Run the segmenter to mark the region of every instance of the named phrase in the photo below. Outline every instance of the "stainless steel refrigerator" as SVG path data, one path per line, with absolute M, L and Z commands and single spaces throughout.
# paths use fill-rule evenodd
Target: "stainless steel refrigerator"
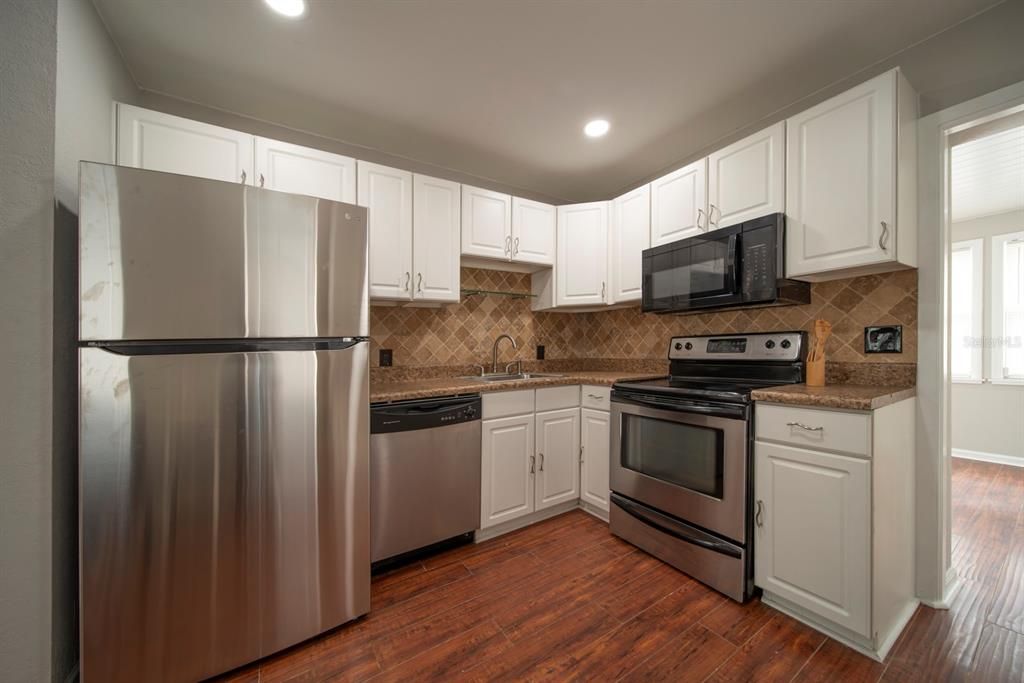
M 80 394 L 79 398 L 81 667 L 83 683 L 199 680 L 250 662 L 355 618 L 369 611 L 368 392 L 368 299 L 366 209 L 351 205 L 224 182 L 85 162 L 80 167 Z

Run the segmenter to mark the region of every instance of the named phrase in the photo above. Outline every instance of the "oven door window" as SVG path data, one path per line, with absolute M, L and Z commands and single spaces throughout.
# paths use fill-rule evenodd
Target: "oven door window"
M 722 430 L 624 413 L 622 421 L 621 466 L 661 481 L 719 499 L 723 499 L 724 449 L 724 434 Z

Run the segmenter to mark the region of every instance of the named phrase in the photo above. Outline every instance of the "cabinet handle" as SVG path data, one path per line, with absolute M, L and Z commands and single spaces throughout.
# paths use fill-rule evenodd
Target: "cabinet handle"
M 541 453 L 539 453 L 539 471 L 543 472 L 544 470 L 544 455 L 541 451 Z
M 423 278 L 422 273 L 418 273 L 417 276 L 418 277 L 417 284 L 417 292 L 423 293 L 421 292 L 423 291 L 422 286 Z
M 530 468 L 529 470 L 530 474 L 535 474 L 535 460 L 536 460 L 534 455 L 530 455 Z
M 582 445 L 581 444 L 579 454 L 580 452 L 580 461 L 579 459 L 580 464 L 584 464 L 584 446 Z
M 756 503 L 755 524 L 758 528 L 763 527 L 763 518 L 764 504 L 762 500 L 757 500 Z
M 519 247 L 520 239 L 521 238 L 517 237 L 514 240 L 513 255 L 518 255 L 519 251 Z
M 886 221 L 881 221 L 882 232 L 880 235 L 878 243 L 880 248 L 884 251 L 887 251 L 888 238 L 889 234 L 889 230 L 888 225 Z
M 406 278 L 403 290 L 405 291 L 409 291 L 410 284 L 411 282 L 411 274 L 408 270 L 405 273 Z
M 705 230 L 706 226 L 701 226 L 701 220 L 704 215 L 704 210 L 699 207 L 697 218 L 697 228 L 700 230 Z
M 604 396 L 598 395 L 592 393 L 588 393 L 587 396 L 592 399 L 597 400 L 603 400 Z
M 601 293 L 601 300 L 604 301 L 606 297 L 606 284 L 603 280 L 602 284 Z
M 241 179 L 240 181 L 243 185 L 246 181 L 247 175 L 245 170 L 242 170 L 241 175 Z
M 824 432 L 824 426 L 810 427 L 799 422 L 786 422 L 787 426 L 792 427 L 796 427 L 802 429 L 806 431 L 815 432 Z
M 708 217 L 709 223 L 717 227 L 718 223 L 714 218 L 714 214 L 717 209 L 718 211 L 720 221 L 721 215 L 721 210 L 713 204 L 710 204 L 710 209 Z
M 259 176 L 259 187 L 263 189 L 265 182 L 264 174 L 261 173 Z
M 507 235 L 505 239 L 505 253 L 511 256 L 512 248 L 512 235 Z

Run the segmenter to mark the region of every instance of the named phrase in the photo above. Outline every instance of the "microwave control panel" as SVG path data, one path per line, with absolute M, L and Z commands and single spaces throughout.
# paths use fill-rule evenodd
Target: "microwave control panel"
M 774 225 L 744 231 L 741 240 L 742 247 L 741 262 L 742 292 L 746 301 L 757 301 L 775 297 L 776 291 L 778 250 Z

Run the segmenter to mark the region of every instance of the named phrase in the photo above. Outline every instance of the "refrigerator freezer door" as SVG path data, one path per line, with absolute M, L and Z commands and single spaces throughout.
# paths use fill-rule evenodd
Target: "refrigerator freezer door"
M 80 339 L 84 341 L 268 338 L 359 337 L 368 335 L 368 301 L 366 211 L 363 207 L 229 183 L 131 168 L 84 162 L 80 165 Z
M 367 344 L 343 350 L 301 352 L 291 351 L 125 356 L 99 348 L 81 348 L 80 414 L 81 624 L 83 681 L 197 681 L 254 660 L 369 611 L 368 434 Z

